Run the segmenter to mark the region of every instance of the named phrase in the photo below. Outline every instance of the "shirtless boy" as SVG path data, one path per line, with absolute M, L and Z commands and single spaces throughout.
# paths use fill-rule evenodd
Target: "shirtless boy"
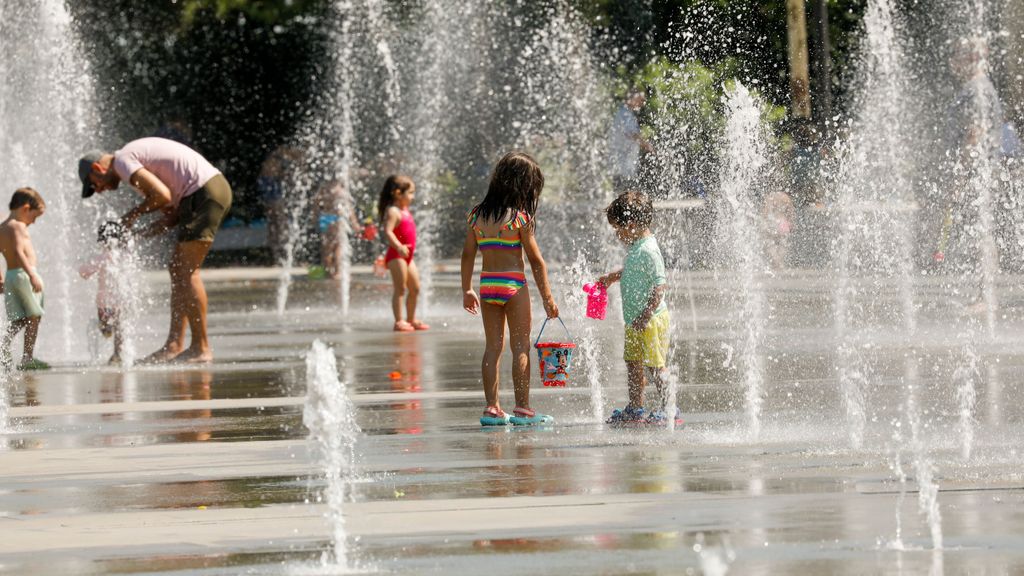
M 26 186 L 15 191 L 9 204 L 10 215 L 0 226 L 0 248 L 7 266 L 7 270 L 2 282 L 8 325 L 2 341 L 0 352 L 4 364 L 9 366 L 11 359 L 10 349 L 13 339 L 18 332 L 25 328 L 23 356 L 18 367 L 23 370 L 49 369 L 46 363 L 34 358 L 34 349 L 40 321 L 43 314 L 43 283 L 36 270 L 37 260 L 27 228 L 45 213 L 45 204 L 38 192 Z

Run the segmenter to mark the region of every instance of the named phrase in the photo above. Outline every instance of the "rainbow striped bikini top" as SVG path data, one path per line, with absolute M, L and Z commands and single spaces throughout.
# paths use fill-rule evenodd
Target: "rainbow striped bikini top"
M 478 212 L 479 206 L 470 212 L 467 218 L 469 225 L 473 227 L 477 237 L 477 243 L 480 250 L 514 250 L 521 249 L 521 238 L 519 230 L 529 224 L 531 217 L 525 211 L 517 211 L 507 224 L 500 229 L 497 237 L 484 237 L 483 231 L 477 226 Z

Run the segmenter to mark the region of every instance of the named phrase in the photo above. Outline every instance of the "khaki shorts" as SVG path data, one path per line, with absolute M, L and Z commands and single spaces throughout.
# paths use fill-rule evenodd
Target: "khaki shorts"
M 209 180 L 205 185 L 189 196 L 182 199 L 178 209 L 179 226 L 178 242 L 197 241 L 213 241 L 217 232 L 232 204 L 232 190 L 223 175 L 219 174 Z
M 5 305 L 8 321 L 11 322 L 27 318 L 42 317 L 44 310 L 44 298 L 42 292 L 34 292 L 31 283 L 28 273 L 23 269 L 8 269 L 4 277 L 4 289 Z
M 636 331 L 629 326 L 625 327 L 625 342 L 624 361 L 629 362 L 642 362 L 644 366 L 652 368 L 665 368 L 669 345 L 670 319 L 669 310 L 665 310 L 652 317 L 643 331 Z

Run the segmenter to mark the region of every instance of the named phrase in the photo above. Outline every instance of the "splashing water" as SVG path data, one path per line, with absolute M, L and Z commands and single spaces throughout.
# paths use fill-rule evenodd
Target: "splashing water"
M 728 540 L 723 540 L 723 547 L 708 546 L 705 537 L 703 533 L 698 533 L 696 537 L 696 541 L 692 548 L 697 555 L 701 571 L 706 576 L 726 576 L 729 570 L 730 563 L 735 560 L 736 556 L 735 552 L 729 544 Z
M 677 404 L 678 391 L 679 387 L 679 366 L 674 364 L 664 370 L 665 386 L 665 405 L 663 409 L 666 416 L 666 427 L 668 431 L 673 431 L 676 427 L 676 415 L 678 411 Z
M 916 358 L 908 358 L 908 376 L 904 382 L 906 389 L 905 412 L 910 429 L 910 447 L 913 458 L 913 466 L 915 478 L 918 485 L 918 506 L 920 513 L 926 517 L 934 549 L 940 550 L 943 546 L 941 514 L 938 503 L 939 488 L 934 478 L 935 468 L 929 456 L 925 439 L 918 399 L 917 362 Z
M 114 247 L 111 251 L 107 272 L 109 275 L 112 300 L 117 303 L 119 328 L 122 340 L 120 362 L 123 367 L 133 367 L 138 355 L 136 345 L 142 302 L 142 267 L 135 239 L 132 235 L 127 235 L 122 245 Z
M 355 420 L 355 408 L 348 397 L 345 383 L 339 379 L 336 359 L 333 351 L 317 339 L 306 356 L 307 382 L 307 397 L 303 412 L 303 422 L 310 432 L 310 438 L 316 449 L 316 461 L 320 462 L 326 484 L 321 497 L 326 503 L 328 508 L 327 517 L 332 528 L 332 548 L 321 557 L 321 564 L 349 568 L 349 563 L 343 509 L 355 472 L 355 447 L 361 432 Z
M 863 443 L 866 418 L 864 391 L 868 382 L 868 364 L 861 357 L 854 343 L 846 341 L 847 337 L 843 326 L 839 323 L 837 330 L 840 342 L 837 352 L 838 377 L 842 396 L 842 401 L 846 416 L 846 425 L 850 446 L 854 449 L 860 449 Z M 841 317 L 842 313 L 837 313 L 837 320 Z
M 606 367 L 601 361 L 606 357 L 597 337 L 597 332 L 600 320 L 586 319 L 574 330 L 579 341 L 576 353 L 581 355 L 583 362 L 579 363 L 586 368 L 581 376 L 587 381 L 590 392 L 590 403 L 591 419 L 599 422 L 603 420 L 605 410 L 603 397 L 602 380 Z M 574 287 L 593 280 L 594 275 L 591 271 L 584 254 L 581 252 L 577 254 L 576 260 L 568 270 L 570 285 Z M 567 303 L 570 309 L 581 310 L 586 307 L 582 290 L 571 290 Z
M 721 173 L 721 198 L 719 202 L 719 234 L 722 241 L 727 265 L 732 265 L 739 278 L 734 323 L 742 333 L 738 339 L 745 391 L 745 401 L 748 434 L 754 440 L 760 435 L 763 377 L 763 369 L 761 357 L 766 330 L 765 308 L 761 277 L 767 268 L 761 251 L 760 212 L 756 198 L 767 186 L 767 171 L 769 166 L 767 133 L 761 119 L 761 104 L 742 83 L 738 83 L 726 95 L 727 120 L 724 147 L 724 157 Z
M 981 283 L 981 300 L 984 305 L 984 320 L 988 338 L 995 338 L 997 301 L 995 285 L 999 269 L 998 255 L 995 237 L 994 203 L 1000 181 L 999 175 L 1001 171 L 1002 119 L 998 118 L 999 98 L 991 82 L 992 71 L 989 34 L 985 27 L 986 3 L 982 0 L 964 3 L 965 17 L 971 29 L 959 48 L 964 53 L 958 56 L 970 62 L 963 64 L 970 114 L 976 134 L 973 141 L 965 146 L 966 159 L 957 162 L 954 172 L 955 178 L 968 180 L 967 187 L 977 211 L 975 229 L 977 233 Z
M 893 435 L 893 439 L 897 447 L 893 451 L 893 461 L 892 468 L 897 477 L 899 489 L 895 507 L 895 538 L 890 544 L 890 548 L 896 550 L 905 550 L 905 545 L 902 538 L 902 509 L 905 501 L 907 489 L 907 475 L 904 469 L 899 446 L 903 445 L 903 440 L 901 432 L 899 431 L 900 421 L 896 420 L 895 424 L 897 427 Z
M 303 241 L 304 237 L 304 226 L 310 210 L 310 195 L 296 185 L 297 174 L 291 173 L 286 178 L 286 186 L 294 192 L 288 196 L 290 211 L 287 223 L 285 243 L 282 261 L 278 263 L 280 267 L 276 305 L 277 315 L 283 315 L 286 309 L 292 281 L 292 270 L 296 260 L 296 251 Z
M 75 333 L 75 327 L 84 325 L 96 311 L 74 285 L 77 279 L 68 271 L 78 268 L 76 245 L 94 231 L 91 208 L 78 205 L 78 198 L 66 192 L 81 187 L 71 168 L 96 132 L 91 68 L 85 59 L 63 0 L 5 0 L 0 11 L 0 113 L 0 174 L 4 175 L 4 188 L 0 193 L 7 198 L 17 187 L 30 186 L 39 191 L 47 205 L 47 212 L 30 230 L 39 260 L 39 269 L 47 294 L 47 313 L 37 348 L 42 356 L 53 354 L 63 360 L 73 359 L 89 348 L 81 333 Z
M 10 371 L 5 367 L 0 367 L 0 434 L 7 433 L 10 429 L 8 420 L 10 404 L 10 394 L 9 390 L 10 382 Z
M 917 331 L 913 263 L 913 244 L 910 234 L 916 209 L 911 180 L 917 163 L 910 153 L 892 154 L 893 150 L 913 150 L 921 147 L 914 144 L 909 135 L 922 132 L 908 120 L 917 116 L 916 99 L 909 78 L 902 22 L 897 17 L 891 0 L 872 0 L 868 4 L 864 19 L 865 34 L 861 42 L 853 115 L 849 128 L 849 137 L 841 149 L 836 181 L 838 233 L 835 243 L 835 268 L 837 280 L 834 296 L 834 324 L 837 343 L 837 371 L 845 412 L 850 445 L 856 450 L 862 446 L 867 416 L 864 392 L 873 375 L 862 349 L 863 334 L 859 327 L 870 320 L 859 318 L 874 309 L 887 310 L 888 321 L 909 336 Z M 896 281 L 896 307 L 881 306 L 889 296 L 885 287 Z
M 957 429 L 961 440 L 961 458 L 966 461 L 970 459 L 974 441 L 975 429 L 976 381 L 980 378 L 979 363 L 980 359 L 974 348 L 973 335 L 970 335 L 963 346 L 961 353 L 962 362 L 959 363 L 954 371 L 952 380 L 956 383 L 956 396 L 958 403 L 959 420 Z
M 379 0 L 336 0 L 331 6 L 329 21 L 333 24 L 329 51 L 329 81 L 318 102 L 314 103 L 315 112 L 307 123 L 300 128 L 294 144 L 304 151 L 305 160 L 302 173 L 295 176 L 288 199 L 290 209 L 284 255 L 278 287 L 277 310 L 282 315 L 286 307 L 292 281 L 290 271 L 296 260 L 296 251 L 307 241 L 306 225 L 313 200 L 320 187 L 329 182 L 337 182 L 353 199 L 358 185 L 352 173 L 361 160 L 359 135 L 376 130 L 361 124 L 364 118 L 376 118 L 378 113 L 357 108 L 379 101 L 362 96 L 382 91 L 385 95 L 382 124 L 387 127 L 385 140 L 401 140 L 401 125 L 395 116 L 400 96 L 399 71 L 388 39 L 398 35 L 386 15 L 386 3 Z M 351 276 L 351 254 L 347 224 L 341 224 L 338 266 L 340 270 L 339 292 L 340 306 L 344 315 L 348 312 Z M 382 90 L 377 90 L 380 67 L 385 71 Z M 341 213 L 339 222 L 345 222 L 349 214 Z

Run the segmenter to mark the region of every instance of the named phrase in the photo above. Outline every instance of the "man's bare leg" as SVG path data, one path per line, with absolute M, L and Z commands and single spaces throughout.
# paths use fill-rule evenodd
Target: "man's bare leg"
M 199 271 L 212 243 L 208 241 L 191 241 L 179 243 L 175 254 L 180 263 L 184 296 L 181 301 L 182 309 L 181 314 L 187 320 L 192 336 L 191 345 L 175 360 L 190 363 L 210 363 L 213 359 L 212 350 L 208 342 L 207 323 L 208 297 Z
M 199 272 L 200 267 L 206 256 L 212 243 L 207 241 L 191 241 L 177 243 L 169 268 L 171 277 L 171 321 L 168 337 L 163 347 L 146 358 L 142 363 L 162 363 L 172 361 L 197 362 L 202 363 L 212 361 L 212 352 L 209 346 L 206 329 L 207 297 Z M 186 324 L 192 331 L 192 343 L 188 349 L 184 349 Z
M 179 312 L 184 308 L 180 302 L 183 296 L 184 290 L 180 282 L 179 275 L 176 270 L 177 264 L 177 249 L 169 265 L 169 271 L 171 282 L 170 309 L 170 325 L 167 339 L 162 347 L 141 360 L 139 364 L 158 364 L 172 361 L 184 351 L 184 344 L 186 325 L 186 318 Z

